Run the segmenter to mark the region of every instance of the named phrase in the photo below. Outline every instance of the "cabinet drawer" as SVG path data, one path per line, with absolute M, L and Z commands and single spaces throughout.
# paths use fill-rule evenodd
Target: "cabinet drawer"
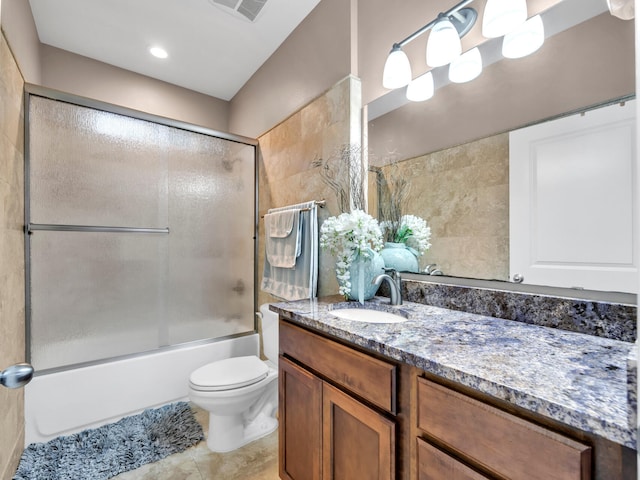
M 417 440 L 418 462 L 418 480 L 489 480 L 489 478 L 482 475 L 430 444 L 419 438 Z
M 396 367 L 392 364 L 370 356 L 288 323 L 280 320 L 280 352 L 294 358 L 331 381 L 345 388 L 384 410 L 395 413 L 396 405 L 395 391 L 396 387 Z
M 418 377 L 418 427 L 426 433 L 442 442 L 462 456 L 501 476 L 515 480 L 522 479 L 567 479 L 586 480 L 590 478 L 591 460 L 591 448 L 575 441 L 425 379 Z

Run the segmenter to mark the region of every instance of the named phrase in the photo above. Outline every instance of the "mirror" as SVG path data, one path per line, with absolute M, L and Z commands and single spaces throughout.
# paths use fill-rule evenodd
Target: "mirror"
M 521 128 L 602 105 L 634 97 L 635 81 L 634 22 L 621 20 L 609 14 L 605 0 L 566 0 L 542 13 L 546 36 L 545 44 L 532 55 L 519 59 L 502 59 L 500 53 L 501 39 L 486 41 L 480 48 L 483 58 L 484 70 L 478 78 L 466 84 L 448 84 L 446 66 L 434 70 L 436 93 L 429 101 L 412 103 L 404 100 L 404 88 L 393 91 L 368 105 L 369 209 L 375 215 L 385 195 L 376 178 L 388 179 L 398 175 L 408 180 L 408 196 L 403 213 L 424 217 L 431 229 L 431 247 L 420 259 L 420 274 L 432 263 L 446 276 L 509 281 L 509 132 Z

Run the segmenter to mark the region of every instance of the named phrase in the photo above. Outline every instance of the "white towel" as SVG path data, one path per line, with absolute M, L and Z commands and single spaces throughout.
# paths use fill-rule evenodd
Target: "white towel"
M 279 298 L 290 301 L 316 297 L 317 293 L 318 261 L 318 237 L 317 206 L 314 201 L 296 205 L 276 210 L 283 211 L 298 210 L 300 252 L 293 268 L 283 268 L 272 265 L 265 254 L 263 275 L 261 286 L 262 290 Z M 275 213 L 273 208 L 268 214 Z
M 290 235 L 294 226 L 294 222 L 298 224 L 297 220 L 300 210 L 298 209 L 292 209 L 292 210 L 270 213 L 265 214 L 265 226 L 267 238 L 285 238 Z
M 273 267 L 284 268 L 294 268 L 298 257 L 301 252 L 301 236 L 302 224 L 300 221 L 300 209 L 293 209 L 284 211 L 271 213 L 267 213 L 264 218 L 265 224 L 265 247 L 267 260 Z

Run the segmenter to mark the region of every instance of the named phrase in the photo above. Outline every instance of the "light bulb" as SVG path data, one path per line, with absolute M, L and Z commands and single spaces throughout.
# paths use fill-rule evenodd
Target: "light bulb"
M 528 20 L 516 30 L 506 35 L 503 40 L 502 49 L 503 56 L 507 58 L 520 58 L 528 55 L 539 49 L 544 44 L 544 27 L 540 15 L 536 15 Z
M 482 59 L 479 49 L 476 47 L 461 55 L 450 64 L 449 69 L 449 81 L 456 83 L 464 83 L 472 80 L 479 76 L 482 71 Z
M 168 54 L 166 50 L 161 47 L 155 46 L 149 48 L 149 52 L 155 57 L 157 58 L 164 59 L 168 57 Z
M 438 67 L 448 64 L 460 55 L 462 50 L 460 38 L 456 29 L 447 16 L 442 16 L 432 28 L 428 39 L 426 53 L 426 61 L 429 66 L 434 67 Z
M 402 87 L 408 84 L 411 80 L 411 67 L 407 56 L 399 45 L 395 44 L 392 49 L 386 60 L 383 72 L 383 87 L 389 89 L 394 89 Z
M 434 80 L 431 70 L 410 82 L 406 91 L 406 98 L 411 101 L 424 101 L 430 99 L 434 94 Z
M 494 38 L 502 36 L 514 30 L 527 20 L 527 9 L 526 0 L 487 0 L 483 16 L 482 35 L 487 38 Z

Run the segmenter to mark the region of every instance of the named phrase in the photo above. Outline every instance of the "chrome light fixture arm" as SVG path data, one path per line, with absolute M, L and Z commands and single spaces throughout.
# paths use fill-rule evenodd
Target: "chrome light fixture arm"
M 445 12 L 439 14 L 437 18 L 428 23 L 424 26 L 401 41 L 394 44 L 394 48 L 396 46 L 402 47 L 409 43 L 429 30 L 443 17 L 453 17 L 456 21 L 453 22 L 461 37 L 468 32 L 475 22 L 477 15 L 476 11 L 472 9 L 466 9 L 474 13 L 465 12 L 466 16 L 458 12 L 474 1 L 472 0 L 464 0 Z
M 463 0 L 447 11 L 439 14 L 436 18 L 415 32 L 399 42 L 394 43 L 385 63 L 383 74 L 383 87 L 390 89 L 394 89 L 406 86 L 413 81 L 409 59 L 401 48 L 432 28 L 436 35 L 436 29 L 446 32 L 437 31 L 437 35 L 440 39 L 437 43 L 444 43 L 450 47 L 439 56 L 435 55 L 436 61 L 427 64 L 433 67 L 451 62 L 451 56 L 459 55 L 461 47 L 459 39 L 473 27 L 477 18 L 477 12 L 472 8 L 464 8 L 474 0 Z M 409 97 L 415 96 L 415 100 L 423 100 L 429 98 L 433 93 L 420 92 L 415 94 L 408 94 Z M 436 53 L 439 49 L 432 47 Z M 417 90 L 425 90 L 424 86 Z M 426 88 L 430 91 L 428 84 Z M 445 40 L 441 40 L 444 35 Z

